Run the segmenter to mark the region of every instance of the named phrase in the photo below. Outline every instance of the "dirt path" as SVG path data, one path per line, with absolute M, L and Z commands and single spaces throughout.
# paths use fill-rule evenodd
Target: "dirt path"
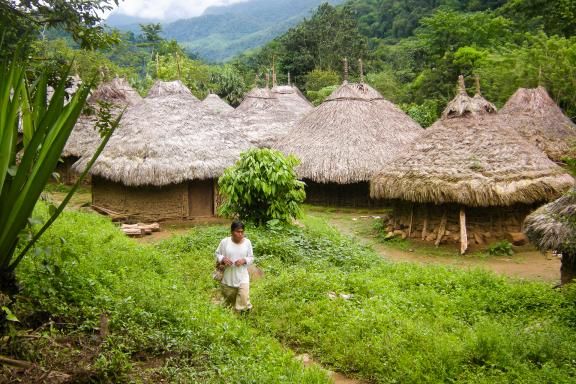
M 459 256 L 457 249 L 447 246 L 436 248 L 424 242 L 412 240 L 404 242 L 401 247 L 380 242 L 375 238 L 372 226 L 379 216 L 377 212 L 368 213 L 364 211 L 357 212 L 353 211 L 314 211 L 309 211 L 309 215 L 322 217 L 342 233 L 354 237 L 363 244 L 370 246 L 385 258 L 396 261 L 429 264 L 451 265 L 460 268 L 467 269 L 479 267 L 507 276 L 551 282 L 559 282 L 560 272 L 560 259 L 549 254 L 543 255 L 531 246 L 515 247 L 515 254 L 511 256 L 489 256 L 480 252 L 474 252 L 469 255 Z

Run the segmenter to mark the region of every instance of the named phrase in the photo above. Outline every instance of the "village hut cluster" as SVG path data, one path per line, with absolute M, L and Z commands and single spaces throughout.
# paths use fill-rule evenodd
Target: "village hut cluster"
M 571 151 L 570 141 L 576 140 L 576 126 L 565 116 L 543 88 L 518 90 L 500 112 L 482 96 L 478 82 L 475 96 L 469 96 L 460 77 L 456 97 L 448 104 L 439 121 L 427 129 L 421 127 L 405 113 L 364 82 L 361 60 L 359 82 L 348 82 L 348 67 L 346 62 L 344 82 L 316 109 L 293 84 L 277 85 L 275 72 L 263 88 L 256 84 L 236 109 L 212 93 L 201 102 L 179 81 L 156 83 L 144 100 L 120 79 L 104 85 L 91 96 L 90 104 L 95 105 L 98 99 L 111 100 L 118 105 L 116 112 L 126 108 L 119 127 L 92 169 L 93 205 L 101 210 L 139 220 L 185 220 L 216 215 L 219 200 L 217 180 L 226 168 L 234 164 L 241 152 L 252 147 L 270 147 L 298 157 L 301 162 L 296 172 L 306 184 L 307 203 L 344 207 L 390 207 L 391 211 L 386 223 L 388 234 L 421 239 L 438 244 L 448 242 L 459 243 L 463 254 L 471 243 L 482 245 L 505 237 L 516 243 L 524 241 L 525 217 L 539 207 L 558 198 L 574 186 L 574 179 L 556 162 Z M 98 141 L 92 116 L 82 116 L 64 155 L 80 157 L 73 169 L 82 171 Z
M 458 94 L 447 106 L 440 120 L 429 128 L 373 179 L 370 192 L 374 198 L 394 199 L 394 211 L 388 230 L 402 230 L 407 237 L 420 237 L 437 245 L 446 241 L 460 242 L 463 254 L 471 241 L 482 245 L 491 240 L 509 237 L 514 242 L 523 242 L 523 223 L 526 216 L 539 205 L 557 198 L 574 184 L 574 180 L 567 172 L 548 158 L 546 154 L 523 138 L 498 115 L 494 106 L 482 97 L 478 85 L 475 97 L 468 96 L 464 84 L 464 78 L 460 77 Z
M 91 169 L 92 207 L 98 211 L 133 221 L 185 220 L 215 216 L 219 202 L 217 181 L 224 171 L 238 160 L 241 152 L 253 147 L 269 147 L 293 125 L 312 106 L 293 85 L 254 88 L 236 110 L 214 94 L 210 94 L 202 101 L 198 100 L 181 81 L 157 81 L 143 100 L 124 80 L 116 79 L 98 88 L 91 96 L 88 103 L 92 111 L 80 118 L 62 155 L 66 167 L 59 171 L 65 175 L 64 181 L 72 182 L 77 174 L 84 169 L 100 142 L 100 137 L 95 128 L 96 117 L 94 112 L 103 100 L 111 104 L 114 117 L 124 110 L 119 126 Z

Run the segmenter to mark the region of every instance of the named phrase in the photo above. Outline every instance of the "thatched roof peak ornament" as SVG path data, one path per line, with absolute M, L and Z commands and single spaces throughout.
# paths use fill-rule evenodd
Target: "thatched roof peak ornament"
M 458 90 L 457 94 L 453 100 L 449 102 L 442 114 L 442 119 L 464 118 L 471 117 L 477 118 L 489 114 L 495 114 L 497 111 L 496 107 L 488 101 L 478 92 L 473 98 L 468 95 L 465 87 L 464 78 L 461 74 L 458 79 Z
M 273 56 L 272 71 L 272 87 L 276 87 L 277 85 L 277 78 L 275 68 L 275 56 Z
M 290 87 L 291 83 L 291 75 L 289 71 L 287 75 L 288 77 L 288 84 Z
M 479 75 L 476 75 L 475 77 L 475 81 L 476 91 L 475 96 L 482 96 L 481 92 L 480 79 Z
M 364 73 L 363 62 L 361 58 L 359 59 L 358 60 L 359 64 L 359 68 L 360 82 L 362 85 L 364 82 Z
M 349 71 L 348 61 L 347 58 L 345 58 L 343 59 L 344 71 L 344 77 L 343 82 L 344 84 L 348 83 Z
M 464 96 L 468 96 L 468 94 L 466 90 L 464 77 L 463 75 L 459 75 L 457 82 L 458 90 L 458 94 Z

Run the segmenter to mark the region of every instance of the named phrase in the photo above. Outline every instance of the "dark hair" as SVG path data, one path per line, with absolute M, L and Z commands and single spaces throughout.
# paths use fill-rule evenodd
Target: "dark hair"
M 238 229 L 245 229 L 245 226 L 243 222 L 238 220 L 236 220 L 232 222 L 231 227 L 231 232 L 233 232 L 237 230 Z

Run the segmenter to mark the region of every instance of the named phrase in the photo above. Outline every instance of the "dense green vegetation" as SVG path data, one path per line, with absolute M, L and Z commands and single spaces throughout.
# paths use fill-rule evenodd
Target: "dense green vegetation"
M 236 217 L 260 226 L 266 223 L 284 223 L 289 222 L 294 218 L 300 217 L 301 213 L 300 205 L 305 199 L 304 182 L 298 180 L 294 169 L 300 162 L 292 155 L 286 156 L 278 150 L 266 148 L 254 148 L 240 154 L 240 159 L 232 166 L 225 170 L 218 182 L 219 191 L 223 199 L 219 212 L 225 217 Z
M 253 312 L 242 318 L 212 302 L 216 289 L 211 277 L 214 250 L 220 239 L 228 233 L 226 226 L 197 228 L 184 235 L 153 245 L 141 245 L 124 237 L 107 219 L 91 214 L 67 212 L 42 240 L 35 258 L 26 259 L 17 271 L 24 289 L 11 311 L 22 323 L 9 326 L 11 339 L 0 344 L 0 354 L 10 353 L 13 357 L 34 361 L 48 369 L 73 373 L 79 377 L 101 382 L 124 382 L 144 380 L 179 382 L 274 382 L 313 383 L 328 382 L 321 371 L 304 369 L 278 342 L 300 353 L 307 352 L 328 367 L 372 382 L 393 383 L 481 382 L 569 383 L 576 373 L 575 320 L 576 290 L 572 286 L 558 292 L 541 283 L 510 280 L 481 271 L 458 271 L 440 267 L 390 263 L 379 258 L 372 250 L 343 237 L 319 219 L 305 218 L 306 229 L 287 227 L 275 231 L 248 228 L 247 234 L 253 243 L 258 265 L 264 270 L 264 278 L 252 283 Z M 100 327 L 101 313 L 109 319 L 110 335 L 104 340 L 92 333 Z M 31 328 L 38 338 L 24 338 Z M 37 214 L 47 215 L 42 205 Z
M 210 7 L 200 16 L 187 19 L 183 19 L 163 24 L 163 36 L 167 39 L 174 39 L 185 48 L 188 53 L 197 54 L 205 60 L 212 62 L 223 62 L 244 51 L 264 44 L 285 32 L 309 14 L 317 6 L 326 1 L 332 4 L 341 3 L 345 0 L 251 0 L 243 2 L 216 7 Z M 137 33 L 139 30 L 138 23 L 127 24 L 127 19 L 121 24 L 115 20 L 121 21 L 120 17 L 112 17 L 109 24 L 124 31 L 128 30 Z
M 23 290 L 20 298 L 12 308 L 12 312 L 21 321 L 10 326 L 9 339 L 0 341 L 0 355 L 9 354 L 14 358 L 32 361 L 47 369 L 68 373 L 79 382 L 121 383 L 134 381 L 161 382 L 224 382 L 247 383 L 257 382 L 328 383 L 325 373 L 315 369 L 306 369 L 272 338 L 252 328 L 228 311 L 211 303 L 214 283 L 209 272 L 213 265 L 214 242 L 227 235 L 227 228 L 211 228 L 155 246 L 140 245 L 124 236 L 108 219 L 95 215 L 68 211 L 55 224 L 41 241 L 34 258 L 25 259 L 17 271 Z M 104 341 L 92 333 L 99 328 L 102 314 L 109 319 L 109 335 Z M 0 370 L 0 381 L 11 381 L 7 367 Z M 28 372 L 29 382 L 35 382 L 44 372 Z M 46 210 L 41 204 L 36 215 L 47 216 Z M 24 337 L 30 330 L 35 330 L 36 339 Z
M 290 71 L 312 99 L 316 99 L 321 89 L 309 87 L 309 74 L 313 71 L 342 70 L 336 58 L 349 57 L 354 65 L 356 58 L 364 57 L 369 75 L 366 79 L 387 98 L 400 105 L 425 127 L 431 124 L 454 93 L 455 80 L 459 74 L 464 74 L 471 86 L 473 75 L 481 75 L 484 94 L 500 107 L 518 87 L 545 86 L 556 101 L 571 117 L 576 116 L 575 80 L 576 56 L 576 41 L 574 35 L 576 3 L 572 0 L 540 1 L 517 0 L 509 1 L 441 1 L 351 0 L 338 8 L 322 5 L 312 17 L 266 45 L 258 51 L 241 58 L 251 68 L 260 67 L 270 62 L 271 56 L 276 56 L 282 73 Z M 327 46 L 331 53 L 322 53 L 316 46 Z M 352 67 L 352 77 L 358 79 L 357 69 Z

